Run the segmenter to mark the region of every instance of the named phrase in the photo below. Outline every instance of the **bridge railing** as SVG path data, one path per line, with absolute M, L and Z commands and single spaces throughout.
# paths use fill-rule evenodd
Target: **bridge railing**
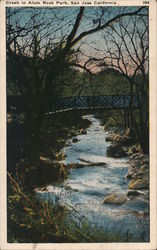
M 83 109 L 94 108 L 115 109 L 121 109 L 130 108 L 131 96 L 127 95 L 108 95 L 104 96 L 102 95 L 100 96 L 75 96 L 67 97 L 59 99 L 55 102 L 53 101 L 46 107 L 45 108 L 45 112 L 52 112 L 68 110 L 74 110 Z M 13 110 L 15 110 L 15 112 L 24 112 L 25 110 L 25 106 L 22 97 L 10 97 L 12 98 L 7 98 L 7 101 L 8 111 Z M 138 108 L 139 106 L 138 100 L 137 96 L 133 96 L 132 105 L 133 108 Z
M 122 96 L 111 95 L 109 96 L 81 96 L 69 97 L 61 99 L 58 100 L 52 108 L 57 111 L 57 110 L 76 109 L 95 108 L 104 108 L 108 109 L 115 108 L 129 108 L 131 100 L 131 96 L 121 95 Z M 137 96 L 134 96 L 132 102 L 132 107 L 137 108 L 138 108 L 139 105 Z

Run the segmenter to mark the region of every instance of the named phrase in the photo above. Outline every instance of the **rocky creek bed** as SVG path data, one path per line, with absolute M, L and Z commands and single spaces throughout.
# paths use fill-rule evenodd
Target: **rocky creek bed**
M 149 242 L 149 160 L 148 155 L 144 155 L 138 146 L 131 146 L 129 134 L 121 135 L 104 131 L 104 127 L 100 125 L 100 121 L 91 115 L 87 115 L 83 118 L 90 120 L 91 124 L 87 131 L 68 140 L 62 151 L 67 157 L 60 163 L 70 169 L 68 177 L 63 183 L 58 183 L 49 185 L 43 188 L 36 188 L 37 197 L 55 202 L 65 203 L 75 208 L 75 211 L 84 216 L 93 224 L 112 233 L 119 233 L 123 235 L 129 234 L 131 241 L 145 242 Z

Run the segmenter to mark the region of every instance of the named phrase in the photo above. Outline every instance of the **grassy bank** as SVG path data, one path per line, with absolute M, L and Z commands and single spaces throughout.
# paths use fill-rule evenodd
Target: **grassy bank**
M 77 237 L 72 234 L 75 222 L 67 224 L 66 219 L 67 215 L 70 214 L 70 210 L 65 207 L 58 204 L 53 205 L 52 203 L 42 202 L 36 199 L 33 189 L 40 186 L 46 185 L 50 183 L 63 180 L 67 177 L 68 171 L 64 165 L 58 163 L 58 161 L 64 159 L 64 155 L 59 151 L 66 145 L 66 140 L 84 132 L 90 124 L 88 120 L 80 118 L 82 114 L 74 112 L 68 112 L 64 113 L 60 113 L 45 117 L 45 121 L 41 130 L 42 145 L 40 145 L 39 158 L 36 162 L 28 160 L 23 153 L 25 138 L 23 116 L 14 117 L 10 115 L 8 123 L 8 185 L 7 210 L 8 214 L 8 242 L 75 242 L 80 240 L 82 233 L 82 229 L 77 229 L 75 235 L 77 232 Z M 88 238 L 84 234 L 84 238 Z M 17 142 L 15 147 L 15 141 Z M 81 232 L 78 234 L 78 230 Z
M 133 240 L 132 235 L 128 232 L 122 236 L 121 232 L 113 233 L 107 230 L 102 229 L 90 223 L 86 218 L 82 216 L 72 207 L 66 205 L 60 205 L 58 201 L 55 205 L 51 202 L 47 201 L 41 201 L 37 200 L 35 196 L 25 191 L 19 183 L 12 176 L 8 175 L 10 186 L 10 191 L 8 197 L 8 239 L 7 239 L 9 243 L 76 243 L 111 242 L 128 242 Z

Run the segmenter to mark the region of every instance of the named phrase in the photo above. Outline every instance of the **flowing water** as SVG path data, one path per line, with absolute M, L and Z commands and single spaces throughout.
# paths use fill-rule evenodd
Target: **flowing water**
M 64 202 L 74 207 L 76 211 L 85 216 L 91 223 L 108 230 L 112 232 L 119 232 L 123 235 L 129 234 L 133 236 L 133 241 L 149 241 L 149 216 L 146 216 L 144 212 L 149 209 L 149 204 L 147 199 L 142 196 L 132 199 L 127 198 L 127 201 L 123 204 L 119 205 L 115 204 L 105 204 L 103 203 L 105 195 L 108 195 L 113 193 L 126 195 L 128 190 L 128 181 L 125 177 L 127 173 L 129 164 L 127 158 L 121 158 L 117 159 L 108 157 L 106 155 L 106 150 L 110 143 L 105 141 L 107 134 L 104 129 L 100 124 L 100 121 L 90 114 L 82 117 L 91 121 L 91 125 L 87 130 L 87 134 L 77 135 L 77 141 L 73 142 L 73 139 L 67 141 L 67 145 L 63 150 L 67 157 L 64 162 L 67 164 L 77 163 L 84 166 L 76 169 L 71 169 L 67 180 L 61 185 L 48 185 L 45 192 L 40 189 L 37 190 L 37 195 L 42 199 L 51 199 L 49 200 Z

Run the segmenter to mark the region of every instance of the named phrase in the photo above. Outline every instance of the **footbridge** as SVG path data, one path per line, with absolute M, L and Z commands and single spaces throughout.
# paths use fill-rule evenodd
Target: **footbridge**
M 131 106 L 136 109 L 139 107 L 139 101 L 137 97 L 138 96 L 133 96 L 132 100 L 131 101 L 131 96 L 127 95 L 109 95 L 103 96 L 76 96 L 63 98 L 58 100 L 54 103 L 52 104 L 51 109 L 52 112 L 71 110 L 88 109 L 127 109 Z
M 130 104 L 132 108 L 137 109 L 139 108 L 139 101 L 137 97 L 138 96 L 133 96 L 131 100 L 131 96 L 127 95 L 102 95 L 100 96 L 72 96 L 68 97 L 60 98 L 54 101 L 55 100 L 50 100 L 49 104 L 45 108 L 45 112 L 53 113 L 56 112 L 61 112 L 69 110 L 93 109 L 119 109 L 117 110 L 129 109 Z M 22 97 L 8 97 L 7 100 L 7 105 L 8 111 L 12 110 L 19 111 L 24 111 L 24 102 L 22 101 Z

